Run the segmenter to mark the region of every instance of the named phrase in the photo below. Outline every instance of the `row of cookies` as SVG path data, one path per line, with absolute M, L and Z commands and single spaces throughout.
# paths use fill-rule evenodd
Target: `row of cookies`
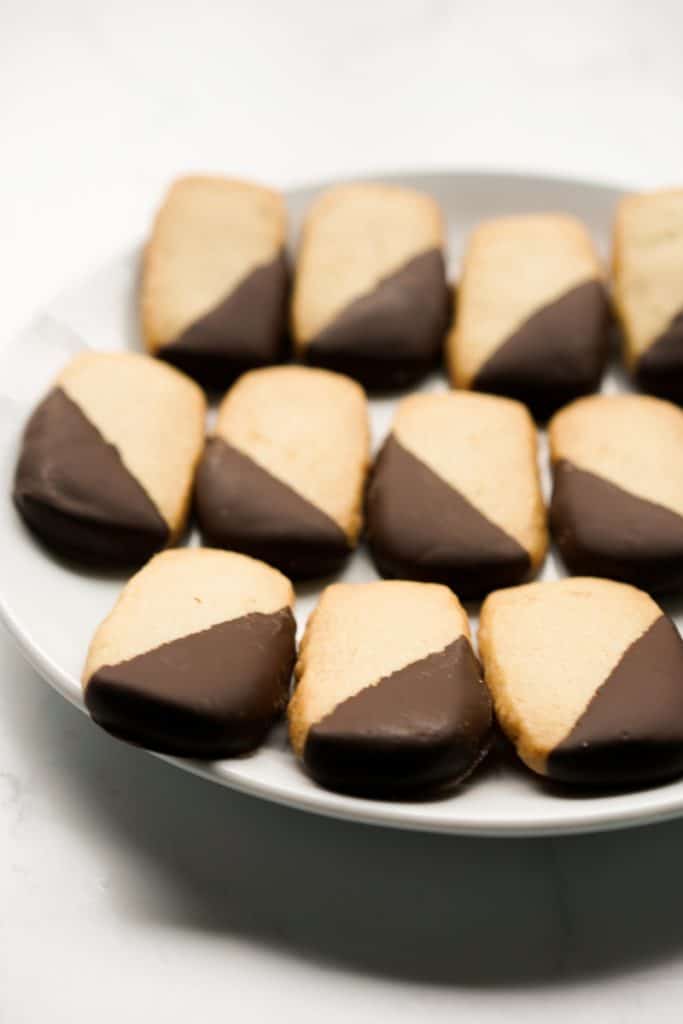
M 35 535 L 60 556 L 99 568 L 126 568 L 143 563 L 155 553 L 178 542 L 186 531 L 194 492 L 201 530 L 214 546 L 243 550 L 283 568 L 299 579 L 337 570 L 357 541 L 362 523 L 362 497 L 370 456 L 368 412 L 363 388 L 350 378 L 324 370 L 291 366 L 273 367 L 247 373 L 233 386 L 221 406 L 213 436 L 205 443 L 206 400 L 202 389 L 183 372 L 143 354 L 84 352 L 71 359 L 26 423 L 15 471 L 13 497 L 18 513 Z
M 455 594 L 443 585 L 398 581 L 329 585 L 308 621 L 297 656 L 292 584 L 277 570 L 247 556 L 204 548 L 169 551 L 155 557 L 131 580 L 92 640 L 83 674 L 85 702 L 94 720 L 114 736 L 169 754 L 213 759 L 245 754 L 259 746 L 288 703 L 290 745 L 311 777 L 328 788 L 377 796 L 418 795 L 463 781 L 486 755 L 493 737 L 493 712 L 523 761 L 536 773 L 562 782 L 596 785 L 640 784 L 669 778 L 683 771 L 683 644 L 673 624 L 648 595 L 628 585 L 584 577 L 495 591 L 483 605 L 479 635 L 481 666 L 473 649 L 467 617 Z M 290 674 L 295 664 L 296 683 L 290 700 Z
M 537 574 L 547 552 L 546 510 L 541 493 L 537 456 L 537 436 L 529 413 L 521 403 L 496 396 L 461 392 L 411 395 L 399 402 L 390 433 L 374 462 L 366 494 L 366 535 L 376 566 L 383 576 L 447 583 L 464 598 L 481 598 L 492 590 L 524 582 Z M 683 587 L 683 410 L 667 401 L 643 394 L 590 395 L 572 402 L 552 416 L 548 432 L 553 483 L 549 514 L 549 527 L 567 569 L 574 575 L 599 576 L 630 583 L 652 592 L 675 591 Z
M 447 277 L 445 225 L 435 199 L 397 186 L 363 183 L 332 187 L 311 205 L 301 234 L 291 299 L 286 255 L 287 213 L 282 196 L 264 187 L 220 178 L 190 177 L 174 183 L 161 208 L 145 251 L 141 293 L 141 327 L 147 351 L 170 361 L 212 390 L 222 390 L 244 370 L 284 360 L 290 332 L 296 356 L 310 364 L 346 373 L 372 389 L 408 386 L 437 364 L 444 348 L 453 386 L 518 398 L 541 420 L 572 399 L 597 389 L 607 355 L 609 305 L 601 263 L 585 227 L 573 216 L 549 213 L 495 218 L 477 226 L 467 243 L 453 318 Z M 613 294 L 615 310 L 623 329 L 625 361 L 642 389 L 676 401 L 683 401 L 683 286 L 683 191 L 669 191 L 625 198 L 618 209 L 614 231 Z
M 144 355 L 87 352 L 72 359 L 28 421 L 15 475 L 14 501 L 22 517 L 35 534 L 62 555 L 97 566 L 135 566 L 182 537 L 193 493 L 197 520 L 205 544 L 261 558 L 298 580 L 339 571 L 364 529 L 374 562 L 383 576 L 446 584 L 467 599 L 531 579 L 541 566 L 547 550 L 546 511 L 540 489 L 536 430 L 527 408 L 512 399 L 457 391 L 410 395 L 399 402 L 390 432 L 371 467 L 367 403 L 361 387 L 348 377 L 316 368 L 284 366 L 251 371 L 240 377 L 221 402 L 212 438 L 205 444 L 205 400 L 201 389 L 183 373 Z M 549 525 L 571 573 L 606 576 L 656 591 L 678 589 L 683 583 L 683 411 L 664 400 L 642 395 L 598 395 L 576 400 L 553 417 L 549 433 L 554 482 Z

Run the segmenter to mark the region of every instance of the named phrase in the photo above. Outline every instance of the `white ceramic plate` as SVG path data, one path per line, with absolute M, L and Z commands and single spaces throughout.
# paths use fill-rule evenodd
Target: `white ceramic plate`
M 31 664 L 65 697 L 83 710 L 79 675 L 91 634 L 116 599 L 124 578 L 71 570 L 50 557 L 23 528 L 8 497 L 21 429 L 29 412 L 68 357 L 86 345 L 97 349 L 140 348 L 136 319 L 136 287 L 140 249 L 136 248 L 97 272 L 51 304 L 14 343 L 2 351 L 0 370 L 0 613 Z M 261 750 L 245 759 L 207 763 L 176 759 L 165 759 L 222 785 L 314 812 L 366 822 L 421 830 L 488 835 L 525 835 L 576 832 L 647 823 L 683 812 L 683 780 L 655 788 L 619 795 L 572 795 L 554 791 L 508 756 L 495 755 L 454 795 L 424 803 L 397 803 L 365 800 L 334 794 L 319 788 L 302 773 L 286 745 L 284 729 L 281 725 Z M 613 210 L 621 192 L 616 188 L 582 182 L 516 175 L 467 173 L 415 174 L 382 176 L 431 193 L 440 202 L 449 223 L 451 271 L 456 275 L 464 237 L 481 218 L 508 213 L 564 209 L 581 217 L 606 254 Z M 381 398 L 370 403 L 375 446 L 388 430 L 394 401 Z M 350 581 L 376 578 L 362 547 L 352 558 L 342 577 Z M 288 196 L 295 231 L 308 202 L 321 186 L 292 190 Z M 296 614 L 301 629 L 317 598 L 317 586 L 299 587 Z M 612 366 L 604 384 L 605 391 L 629 387 L 622 373 Z M 555 578 L 561 570 L 552 552 L 544 569 L 544 578 Z M 435 376 L 424 388 L 445 389 L 446 379 Z M 540 447 L 546 489 L 545 440 Z M 668 607 L 682 625 L 677 608 Z

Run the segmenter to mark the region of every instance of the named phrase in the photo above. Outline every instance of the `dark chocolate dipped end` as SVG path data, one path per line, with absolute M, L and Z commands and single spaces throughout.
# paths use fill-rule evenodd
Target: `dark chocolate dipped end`
M 352 302 L 323 330 L 306 345 L 303 359 L 312 365 L 343 373 L 353 377 L 372 390 L 396 389 L 414 382 L 435 366 L 439 358 L 449 317 L 451 297 L 446 279 L 444 259 L 441 251 L 434 248 L 412 259 L 401 269 L 385 278 L 369 293 Z
M 220 438 L 213 438 L 208 443 L 197 472 L 195 498 L 196 511 L 202 536 L 207 545 L 241 552 L 263 560 L 283 571 L 289 578 L 304 579 L 328 575 L 339 570 L 351 552 L 350 544 L 343 530 L 334 520 L 283 482 L 277 479 L 253 460 Z
M 498 347 L 478 371 L 472 384 L 473 389 L 518 399 L 528 406 L 537 420 L 544 422 L 560 407 L 579 397 L 593 392 L 598 388 L 607 357 L 609 344 L 609 305 L 605 289 L 601 281 L 593 280 L 579 285 L 555 301 L 541 308 Z
M 467 638 L 461 637 L 446 648 L 391 674 L 342 703 L 309 730 L 303 754 L 305 768 L 317 782 L 331 789 L 368 796 L 416 798 L 429 795 L 466 777 L 483 757 L 489 747 L 492 725 L 492 711 L 490 697 L 481 677 L 480 667 Z
M 170 529 L 147 493 L 125 466 L 115 446 L 109 444 L 72 399 L 60 388 L 54 388 L 36 409 L 27 424 L 15 475 L 13 497 L 16 508 L 27 526 L 51 549 L 60 556 L 97 568 L 126 568 L 142 564 L 168 543 Z
M 156 354 L 196 380 L 209 391 L 223 391 L 240 375 L 247 370 L 279 362 L 285 358 L 288 342 L 286 324 L 286 306 L 289 276 L 285 252 L 281 252 L 274 260 L 253 270 L 215 308 L 191 325 L 177 338 L 160 349 Z
M 550 513 L 551 530 L 567 568 L 574 575 L 601 576 L 628 583 L 653 592 L 679 589 L 683 584 L 683 517 L 665 507 L 634 495 L 598 475 L 576 467 L 569 460 L 559 460 L 553 467 L 554 481 Z
M 656 396 L 683 405 L 683 311 L 673 319 L 665 332 L 641 355 L 636 367 L 636 382 L 641 389 Z
M 385 577 L 442 583 L 452 588 L 459 596 L 467 598 L 481 597 L 492 590 L 525 582 L 531 575 L 530 555 L 516 540 L 489 520 L 467 500 L 390 435 L 376 459 L 366 496 L 366 530 L 371 554 L 379 572 Z
M 285 706 L 295 655 L 295 621 L 289 608 L 271 614 L 252 613 L 165 644 L 119 664 L 103 666 L 93 674 L 85 689 L 85 703 L 95 723 L 118 738 L 169 755 L 209 759 L 242 755 L 258 747 Z
M 599 786 L 620 786 L 642 784 L 665 780 L 683 773 L 683 642 L 668 616 L 661 615 L 647 631 L 628 648 L 605 682 L 598 690 L 569 734 L 551 753 L 547 761 L 547 776 L 561 782 Z

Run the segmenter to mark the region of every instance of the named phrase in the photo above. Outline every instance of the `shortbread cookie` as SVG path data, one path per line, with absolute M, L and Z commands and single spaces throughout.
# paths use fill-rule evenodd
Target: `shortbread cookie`
M 290 738 L 293 748 L 315 780 L 331 788 L 374 795 L 408 795 L 454 783 L 466 776 L 484 755 L 489 743 L 492 720 L 491 703 L 470 643 L 468 620 L 457 598 L 444 586 L 395 581 L 334 585 L 327 588 L 308 623 L 300 649 L 296 670 L 297 685 L 289 709 Z
M 377 458 L 367 493 L 367 532 L 372 555 L 382 575 L 445 583 L 464 597 L 482 596 L 492 589 L 525 581 L 539 569 L 547 547 L 545 513 L 538 476 L 535 426 L 526 408 L 514 400 L 462 392 L 415 394 L 399 403 L 392 429 Z
M 362 492 L 369 458 L 369 428 L 365 396 L 360 386 L 349 378 L 323 370 L 290 366 L 255 370 L 243 376 L 228 393 L 220 408 L 214 437 L 209 441 L 197 475 L 196 508 L 203 537 L 210 545 L 242 551 L 271 563 L 297 579 L 326 574 L 339 568 L 357 541 L 361 523 Z
M 69 363 L 31 417 L 25 431 L 14 482 L 14 502 L 27 525 L 58 554 L 100 567 L 139 565 L 160 549 L 176 541 L 185 527 L 196 464 L 201 454 L 204 438 L 205 399 L 199 387 L 180 372 L 146 356 L 129 353 L 82 353 Z
M 683 404 L 683 189 L 626 197 L 619 206 L 615 225 L 614 248 L 614 298 L 624 337 L 626 362 L 642 389 Z
M 534 771 L 563 782 L 591 784 L 638 784 L 672 776 L 683 771 L 683 645 L 674 625 L 648 595 L 628 585 L 597 579 L 578 577 L 503 590 L 488 596 L 481 610 L 479 645 L 487 683 L 492 693 L 498 720 L 526 764 Z
M 222 389 L 245 369 L 275 362 L 282 357 L 286 333 L 286 299 L 288 275 L 285 251 L 287 220 L 283 197 L 268 189 L 246 182 L 210 177 L 187 177 L 174 183 L 159 212 L 145 254 L 141 295 L 142 330 L 148 351 L 176 365 L 211 389 Z
M 607 354 L 608 309 L 598 256 L 582 223 L 562 213 L 502 217 L 482 224 L 473 232 L 468 245 L 458 292 L 457 313 L 447 346 L 453 386 L 506 395 L 524 401 L 541 420 L 570 400 L 597 389 Z
M 86 707 L 97 724 L 121 739 L 168 754 L 212 759 L 242 754 L 256 748 L 285 706 L 295 654 L 295 622 L 292 614 L 293 590 L 288 580 L 274 569 L 243 555 L 206 549 L 188 548 L 159 554 L 127 584 L 109 616 L 100 625 L 90 646 L 83 676 Z
M 657 591 L 683 586 L 683 411 L 665 401 L 648 396 L 625 395 L 584 397 L 557 414 L 550 423 L 550 439 L 554 478 L 551 518 L 552 532 L 571 573 L 606 576 Z
M 400 387 L 418 378 L 434 364 L 440 352 L 448 317 L 449 299 L 444 260 L 444 225 L 437 203 L 427 195 L 394 186 L 362 183 L 335 187 L 324 193 L 312 206 L 305 224 L 298 258 L 292 312 L 293 335 L 299 355 L 310 363 L 347 373 L 371 388 Z

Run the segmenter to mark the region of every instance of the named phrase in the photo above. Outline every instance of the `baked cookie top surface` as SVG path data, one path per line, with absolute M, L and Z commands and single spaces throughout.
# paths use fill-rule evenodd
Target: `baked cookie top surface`
M 354 542 L 361 526 L 361 493 L 369 458 L 370 435 L 365 394 L 359 385 L 343 375 L 313 368 L 282 366 L 252 371 L 244 375 L 228 393 L 221 404 L 215 430 L 216 435 L 248 456 L 273 476 L 286 484 L 333 519 Z
M 445 238 L 443 219 L 438 205 L 429 195 L 396 186 L 366 183 L 357 183 L 337 186 L 326 191 L 311 206 L 304 226 L 298 257 L 292 311 L 292 322 L 296 342 L 301 347 L 327 327 L 352 302 L 375 289 L 382 281 L 404 268 L 411 260 L 433 249 L 442 250 Z
M 683 515 L 683 412 L 671 403 L 644 395 L 623 394 L 619 395 L 596 395 L 577 400 L 555 415 L 550 424 L 549 435 L 552 462 L 567 460 L 575 467 L 593 473 L 632 494 Z
M 276 259 L 286 242 L 287 215 L 283 197 L 271 189 L 243 181 L 207 176 L 193 176 L 179 179 L 171 186 L 157 215 L 145 253 L 142 298 L 143 330 L 148 348 L 153 352 L 177 338 L 191 325 L 206 315 L 224 299 L 252 272 Z
M 489 520 L 515 539 L 530 555 L 536 566 L 544 555 L 547 543 L 545 516 L 537 464 L 536 435 L 533 422 L 526 408 L 519 402 L 505 398 L 461 392 L 416 394 L 403 399 L 398 405 L 391 433 L 400 444 L 464 497 Z
M 445 648 L 462 635 L 469 640 L 469 622 L 460 602 L 448 588 L 438 585 L 397 581 L 376 581 L 362 584 L 334 584 L 326 588 L 308 623 L 300 647 L 296 671 L 297 685 L 290 706 L 290 735 L 295 751 L 301 754 L 311 725 L 332 712 L 339 704 L 387 676 Z
M 80 409 L 106 440 L 116 447 L 124 465 L 142 485 L 174 533 L 182 525 L 195 465 L 202 450 L 206 404 L 202 390 L 185 375 L 158 361 L 140 354 L 85 352 L 73 358 L 54 382 Z
M 515 743 L 522 758 L 536 771 L 545 772 L 547 758 L 571 732 L 595 695 L 628 650 L 663 614 L 657 604 L 646 594 L 629 585 L 594 578 L 576 577 L 557 581 L 533 583 L 493 593 L 483 602 L 478 643 L 484 664 L 486 681 L 492 691 L 497 714 L 503 727 Z
M 658 192 L 627 196 L 619 205 L 615 222 L 613 253 L 614 296 L 627 343 L 626 348 L 628 361 L 633 366 L 637 360 L 667 329 L 673 319 L 683 312 L 683 190 L 663 190 Z
M 455 321 L 448 338 L 448 351 L 451 374 L 458 387 L 469 387 L 479 371 L 496 350 L 534 314 L 565 296 L 580 285 L 602 279 L 602 270 L 592 242 L 583 224 L 569 215 L 557 213 L 502 217 L 483 222 L 473 232 L 468 241 L 459 288 Z
M 83 675 L 84 684 L 102 665 L 116 665 L 170 642 L 255 612 L 269 614 L 294 606 L 294 593 L 290 581 L 279 572 L 264 563 L 240 554 L 203 548 L 187 548 L 163 552 L 156 556 L 129 581 L 110 614 L 99 627 L 90 649 Z

